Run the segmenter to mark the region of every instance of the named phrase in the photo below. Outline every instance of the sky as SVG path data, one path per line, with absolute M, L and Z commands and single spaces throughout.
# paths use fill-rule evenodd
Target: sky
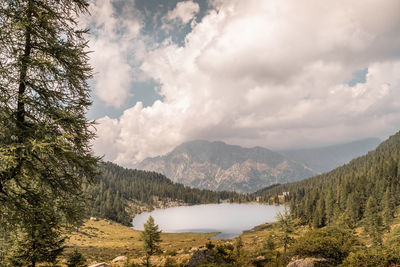
M 81 22 L 90 29 L 89 47 L 92 52 L 90 61 L 96 74 L 90 82 L 93 104 L 86 117 L 96 121 L 97 138 L 93 143 L 94 153 L 123 166 L 132 166 L 145 158 L 165 154 L 181 143 L 195 139 L 216 140 L 247 147 L 261 146 L 275 150 L 324 146 L 373 137 L 386 138 L 400 130 L 400 0 L 342 0 L 332 1 L 310 0 L 190 0 L 186 1 L 168 0 L 99 0 L 91 2 L 90 16 L 82 17 Z

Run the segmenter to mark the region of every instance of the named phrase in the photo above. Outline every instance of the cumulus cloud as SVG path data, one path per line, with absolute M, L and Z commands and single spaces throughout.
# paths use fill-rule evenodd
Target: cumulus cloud
M 91 63 L 94 67 L 95 74 L 94 78 L 95 82 L 95 92 L 98 97 L 108 105 L 119 108 L 130 95 L 130 86 L 133 80 L 135 69 L 135 56 L 142 57 L 140 53 L 135 53 L 135 47 L 140 46 L 140 40 L 136 40 L 139 34 L 141 27 L 140 20 L 134 14 L 133 10 L 127 10 L 117 17 L 113 6 L 110 0 L 99 0 L 91 3 L 90 10 L 91 16 L 83 18 L 85 24 L 91 28 L 92 34 L 89 44 L 92 51 L 91 55 Z M 132 54 L 134 54 L 134 59 L 132 60 Z M 129 6 L 133 6 L 133 2 Z
M 170 20 L 179 20 L 184 24 L 185 24 L 192 20 L 199 11 L 199 7 L 198 3 L 196 3 L 190 0 L 191 1 L 178 2 L 176 6 L 173 10 L 168 12 L 167 17 Z
M 107 116 L 97 120 L 96 132 L 98 139 L 94 143 L 93 148 L 98 155 L 102 156 L 104 160 L 111 161 L 115 159 L 118 155 L 119 151 L 116 142 L 120 134 L 120 129 L 118 120 L 110 118 Z
M 105 127 L 116 136 L 113 160 L 119 164 L 129 165 L 150 156 L 166 153 L 181 142 L 199 138 L 224 141 L 247 146 L 261 145 L 271 148 L 303 147 L 319 144 L 329 144 L 373 136 L 383 137 L 398 130 L 400 123 L 400 60 L 398 52 L 400 45 L 400 18 L 397 13 L 400 8 L 400 2 L 396 0 L 378 1 L 343 0 L 327 2 L 316 0 L 291 1 L 287 0 L 263 1 L 259 0 L 232 0 L 228 1 L 212 1 L 213 8 L 192 30 L 186 37 L 184 46 L 167 43 L 147 52 L 139 69 L 161 84 L 160 93 L 164 98 L 147 108 L 140 103 L 125 111 L 118 120 L 105 119 Z M 355 71 L 368 68 L 365 83 L 347 84 Z M 101 135 L 97 142 L 106 142 Z

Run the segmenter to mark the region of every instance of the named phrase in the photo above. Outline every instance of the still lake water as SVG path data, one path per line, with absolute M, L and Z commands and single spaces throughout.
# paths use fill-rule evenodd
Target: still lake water
M 169 233 L 192 232 L 204 233 L 213 232 L 221 232 L 213 238 L 232 238 L 238 236 L 245 230 L 249 230 L 258 225 L 268 222 L 272 222 L 276 221 L 276 213 L 284 211 L 284 206 L 279 206 L 256 204 L 211 204 L 188 206 L 183 206 L 164 209 L 155 210 L 151 212 L 146 212 L 135 216 L 132 222 L 133 228 L 137 230 L 143 230 L 143 226 L 150 215 L 154 218 L 155 222 L 163 232 Z

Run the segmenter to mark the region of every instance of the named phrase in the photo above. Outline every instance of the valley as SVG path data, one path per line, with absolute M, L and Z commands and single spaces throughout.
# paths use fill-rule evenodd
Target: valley
M 211 191 L 182 187 L 193 197 L 195 191 L 197 196 L 209 196 L 196 203 L 218 203 L 225 199 L 231 202 L 257 202 L 269 204 L 289 204 L 292 215 L 285 217 L 277 217 L 277 222 L 259 225 L 252 230 L 248 231 L 233 239 L 212 239 L 215 248 L 207 247 L 207 239 L 216 234 L 164 234 L 163 253 L 153 258 L 155 265 L 166 266 L 167 257 L 174 258 L 168 261 L 186 265 L 196 251 L 209 251 L 213 256 L 207 260 L 219 266 L 286 266 L 294 257 L 300 259 L 316 258 L 327 262 L 330 267 L 340 264 L 344 266 L 359 266 L 360 262 L 370 261 L 379 266 L 390 266 L 390 262 L 398 262 L 396 255 L 398 240 L 400 240 L 399 195 L 400 138 L 400 132 L 380 144 L 376 149 L 330 172 L 292 183 L 271 186 L 251 194 L 243 194 Z M 126 250 L 124 255 L 132 255 L 134 264 L 140 264 L 140 246 L 131 251 Z M 235 253 L 235 244 L 240 238 L 243 242 L 243 255 L 238 257 Z M 337 257 L 324 249 L 339 250 L 342 256 Z M 145 174 L 146 172 L 131 170 L 123 170 L 132 175 Z M 168 246 L 178 246 L 176 254 L 168 252 Z M 290 225 L 290 229 L 282 226 L 284 220 Z M 176 238 L 175 244 L 169 243 L 170 238 Z M 191 241 L 185 241 L 186 235 L 190 235 Z M 102 259 L 110 261 L 114 255 Z M 169 181 L 163 176 L 159 176 L 162 181 Z M 342 240 L 344 237 L 352 242 L 347 243 Z M 158 194 L 166 196 L 163 189 Z M 181 199 L 176 196 L 169 200 Z M 70 243 L 73 248 L 78 243 Z M 134 229 L 129 232 L 138 233 Z M 301 242 L 307 242 L 307 247 Z M 287 245 L 288 251 L 284 251 Z M 89 256 L 93 252 L 87 252 Z
M 0 4 L 0 267 L 326 267 L 400 267 L 400 29 L 400 0 L 373 1 L 189 0 L 2 0 Z

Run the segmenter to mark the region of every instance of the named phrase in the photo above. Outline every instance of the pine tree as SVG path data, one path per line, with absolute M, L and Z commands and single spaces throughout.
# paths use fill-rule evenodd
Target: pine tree
M 90 141 L 95 136 L 91 129 L 93 124 L 85 118 L 86 111 L 90 104 L 87 80 L 92 76 L 92 68 L 88 65 L 87 42 L 84 37 L 86 30 L 77 29 L 78 15 L 87 12 L 88 2 L 84 0 L 65 0 L 61 1 L 43 0 L 15 0 L 0 2 L 0 172 L 0 232 L 11 231 L 26 237 L 22 240 L 33 245 L 23 246 L 16 250 L 22 255 L 33 255 L 30 265 L 34 267 L 37 261 L 53 261 L 54 255 L 49 256 L 45 250 L 36 249 L 36 245 L 52 244 L 54 253 L 61 251 L 62 244 L 59 240 L 59 232 L 61 225 L 80 222 L 83 210 L 82 184 L 93 179 L 99 159 L 92 155 Z M 46 227 L 38 226 L 36 222 L 40 222 Z M 5 243 L 14 243 L 11 239 Z
M 319 198 L 317 202 L 316 207 L 314 211 L 313 218 L 313 226 L 317 228 L 324 226 L 325 226 L 326 221 L 325 210 L 325 203 L 324 199 L 320 198 Z
M 263 247 L 264 249 L 270 251 L 274 251 L 276 247 L 275 248 L 275 244 L 271 234 L 269 234 L 267 238 L 264 242 Z
M 66 263 L 68 267 L 85 267 L 87 266 L 86 261 L 86 259 L 76 248 L 73 252 L 68 254 L 67 257 L 67 261 Z
M 276 259 L 278 255 L 275 250 L 276 248 L 276 247 L 275 243 L 271 234 L 270 233 L 267 237 L 267 238 L 263 243 L 263 254 L 265 258 L 270 264 L 272 267 L 272 261 L 274 261 L 274 257 Z
M 241 251 L 243 247 L 243 242 L 241 236 L 239 236 L 236 240 L 235 246 L 236 254 L 237 258 L 239 259 L 241 255 Z
M 285 207 L 284 213 L 279 213 L 277 214 L 278 224 L 279 228 L 282 233 L 282 237 L 281 238 L 284 248 L 284 253 L 286 253 L 288 245 L 293 241 L 292 237 L 290 236 L 293 232 L 294 231 L 293 227 L 293 223 L 288 210 Z
M 341 222 L 349 228 L 351 229 L 355 227 L 356 223 L 359 219 L 359 206 L 361 201 L 360 200 L 355 192 L 351 192 L 348 196 L 346 204 L 346 209 L 341 218 Z
M 333 197 L 334 193 L 333 195 L 332 189 L 331 191 L 330 189 L 326 195 L 325 200 L 325 206 L 326 210 L 325 210 L 327 222 L 328 225 L 332 223 L 334 212 L 335 201 Z
M 364 215 L 365 219 L 364 231 L 370 236 L 374 245 L 378 245 L 382 243 L 382 229 L 383 231 L 382 217 L 380 216 L 376 200 L 375 198 L 371 196 L 368 200 L 367 203 L 365 213 Z
M 390 191 L 389 186 L 386 190 L 386 191 L 383 198 L 383 221 L 386 229 L 389 230 L 390 230 L 390 226 L 394 217 L 395 207 L 395 205 L 394 200 Z
M 149 216 L 149 217 L 147 221 L 144 225 L 144 230 L 141 235 L 143 240 L 144 244 L 143 248 L 146 254 L 146 266 L 150 266 L 150 257 L 160 251 L 159 244 L 161 242 L 161 238 L 160 237 L 161 231 L 158 230 L 158 225 L 156 225 L 152 216 Z
M 63 250 L 64 246 L 63 245 L 65 239 L 62 235 L 62 230 L 59 224 L 59 218 L 49 203 L 43 202 L 38 200 L 36 203 L 32 203 L 32 207 L 30 207 L 30 212 L 23 217 L 24 223 L 21 227 L 21 231 L 17 234 L 17 238 L 13 240 L 14 243 L 8 257 L 10 258 L 12 265 L 19 266 L 34 266 L 39 262 L 47 262 L 55 265 L 57 258 Z

